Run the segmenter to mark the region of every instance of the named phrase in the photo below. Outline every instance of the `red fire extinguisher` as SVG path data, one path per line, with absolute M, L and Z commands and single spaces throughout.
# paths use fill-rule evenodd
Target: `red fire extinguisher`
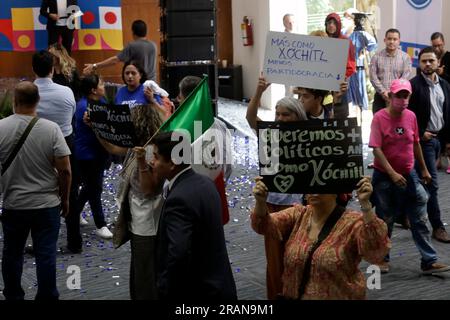
M 241 29 L 243 44 L 245 46 L 252 46 L 253 44 L 253 29 L 252 22 L 246 15 L 245 17 L 244 15 L 243 22 L 241 25 Z

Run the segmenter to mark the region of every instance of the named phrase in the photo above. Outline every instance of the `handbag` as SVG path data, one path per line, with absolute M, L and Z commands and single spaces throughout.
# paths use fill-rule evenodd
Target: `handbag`
M 301 299 L 305 291 L 307 285 L 310 278 L 311 272 L 312 259 L 315 251 L 319 248 L 322 243 L 327 237 L 337 222 L 345 211 L 344 207 L 337 205 L 333 212 L 330 215 L 321 230 L 316 241 L 313 246 L 306 260 L 303 275 L 302 280 L 299 287 L 299 291 L 298 299 Z
M 124 160 L 124 168 L 119 175 L 121 179 L 117 192 L 117 200 L 119 208 L 119 212 L 118 215 L 113 232 L 113 244 L 116 249 L 123 245 L 131 239 L 131 234 L 129 230 L 129 221 L 131 221 L 131 214 L 128 196 L 131 186 L 130 181 L 133 170 L 135 170 L 135 162 L 130 165 L 127 165 L 130 160 L 132 152 L 129 152 Z
M 119 205 L 119 212 L 115 226 L 113 232 L 113 244 L 116 249 L 123 245 L 131 239 L 131 237 L 128 224 L 131 219 L 131 213 L 129 204 L 128 195 L 130 189 L 130 185 L 129 181 L 124 181 L 125 185 L 123 191 L 123 196 L 118 199 Z
M 16 156 L 19 151 L 23 145 L 31 130 L 37 122 L 39 119 L 36 115 L 29 123 L 22 135 L 4 164 L 2 164 L 2 168 L 1 175 L 3 176 L 12 163 Z
M 338 205 L 330 215 L 321 230 L 316 241 L 312 247 L 309 253 L 305 263 L 302 280 L 299 287 L 298 294 L 298 300 L 300 300 L 304 293 L 307 285 L 310 278 L 311 270 L 312 259 L 315 251 L 319 248 L 322 243 L 327 237 L 337 222 L 345 211 L 345 208 Z M 283 301 L 289 301 L 293 300 L 278 293 L 276 300 Z

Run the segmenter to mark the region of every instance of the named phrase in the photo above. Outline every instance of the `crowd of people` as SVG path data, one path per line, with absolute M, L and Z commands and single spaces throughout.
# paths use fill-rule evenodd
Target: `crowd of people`
M 444 37 L 439 31 L 430 36 L 432 46 L 422 49 L 418 58 L 420 66 L 414 79 L 411 58 L 400 49 L 400 31 L 393 28 L 385 32 L 385 47 L 370 59 L 370 81 L 376 91 L 372 107 L 373 117 L 369 145 L 373 150 L 375 161 L 370 165 L 374 170 L 373 176 L 360 181 L 357 193 L 363 215 L 344 210 L 351 195 L 312 195 L 272 194 L 258 176 L 254 190 L 256 205 L 251 216 L 253 230 L 264 235 L 267 266 L 266 281 L 268 299 L 363 299 L 365 295 L 363 276 L 357 267 L 362 258 L 378 266 L 383 274 L 389 272 L 389 251 L 394 221 L 406 221 L 421 257 L 420 267 L 424 275 L 450 271 L 450 266 L 439 262 L 430 238 L 450 244 L 450 238 L 442 222 L 437 193 L 438 187 L 437 172 L 441 154 L 446 156 L 449 146 L 450 109 L 448 105 L 449 85 L 445 78 L 449 66 L 448 55 L 444 48 Z M 316 30 L 310 35 L 350 39 L 346 78 L 339 93 L 310 88 L 294 87 L 276 106 L 275 121 L 283 122 L 315 119 L 346 119 L 349 115 L 349 103 L 363 110 L 368 108 L 365 66 L 367 52 L 374 51 L 378 45 L 374 37 L 361 29 L 342 27 L 339 15 L 332 13 L 326 17 L 325 31 Z M 270 85 L 261 73 L 256 92 L 247 108 L 247 120 L 251 128 L 256 130 L 257 112 L 263 92 Z M 293 14 L 286 14 L 283 20 L 287 32 L 293 29 Z M 346 13 L 347 19 L 354 19 L 351 13 Z M 427 227 L 427 213 L 432 229 Z M 348 252 L 357 254 L 349 257 Z
M 2 264 L 5 299 L 22 300 L 25 294 L 21 282 L 25 243 L 31 231 L 36 262 L 38 288 L 36 299 L 59 299 L 56 281 L 56 252 L 61 216 L 66 220 L 68 250 L 76 255 L 84 249 L 79 225 L 86 223 L 80 215 L 88 201 L 99 237 L 112 240 L 116 249 L 130 240 L 131 248 L 129 289 L 132 300 L 237 300 L 237 295 L 226 246 L 221 209 L 221 199 L 212 180 L 196 172 L 190 163 L 180 163 L 173 158 L 173 152 L 179 142 L 173 132 L 159 132 L 161 125 L 194 90 L 202 79 L 190 75 L 180 82 L 175 104 L 167 98 L 169 94 L 156 83 L 156 45 L 146 38 L 146 23 L 138 19 L 132 24 L 133 41 L 118 55 L 100 62 L 85 65 L 81 76 L 65 39 L 62 45 L 53 38 L 48 49 L 34 53 L 31 66 L 36 76 L 35 82 L 24 81 L 17 84 L 14 94 L 14 114 L 0 121 L 0 153 L 3 208 L 1 219 L 4 234 Z M 372 109 L 374 114 L 369 143 L 375 156 L 373 177 L 362 177 L 355 189 L 361 211 L 346 208 L 353 194 L 291 194 L 270 192 L 260 177 L 255 177 L 254 195 L 255 206 L 251 214 L 251 227 L 264 237 L 267 262 L 267 299 L 366 299 L 365 279 L 358 267 L 362 259 L 379 266 L 381 272 L 389 272 L 393 225 L 397 216 L 406 215 L 414 242 L 421 256 L 420 267 L 424 275 L 449 271 L 450 267 L 439 262 L 430 238 L 450 244 L 439 209 L 437 171 L 441 156 L 450 152 L 450 58 L 444 47 L 444 36 L 437 32 L 431 36 L 431 45 L 419 53 L 420 68 L 414 78 L 410 57 L 400 50 L 400 30 L 388 29 L 385 35 L 385 48 L 375 54 L 370 61 L 370 80 L 376 91 Z M 315 35 L 349 40 L 346 76 L 338 92 L 302 87 L 286 87 L 286 96 L 275 104 L 275 122 L 289 122 L 346 119 L 349 115 L 349 102 L 363 109 L 368 108 L 364 60 L 365 50 L 372 51 L 378 47 L 375 40 L 369 33 L 343 28 L 339 14 L 331 13 L 326 18 L 323 31 L 318 30 Z M 118 147 L 95 134 L 88 111 L 88 103 L 105 103 L 105 84 L 98 70 L 123 61 L 122 78 L 124 84 L 114 98 L 114 104 L 129 106 L 137 143 L 135 148 Z M 116 197 L 119 204 L 119 213 L 112 233 L 106 223 L 101 202 L 104 170 L 110 165 L 112 155 L 123 165 Z M 257 131 L 258 111 L 263 93 L 270 85 L 262 72 L 255 93 L 248 105 L 246 118 L 250 127 Z M 44 1 L 43 8 L 51 23 L 50 30 L 69 37 L 58 25 L 58 10 Z M 287 32 L 293 32 L 294 15 L 288 14 L 282 19 Z M 232 168 L 228 165 L 224 169 L 228 178 Z M 427 214 L 433 230 L 427 226 Z

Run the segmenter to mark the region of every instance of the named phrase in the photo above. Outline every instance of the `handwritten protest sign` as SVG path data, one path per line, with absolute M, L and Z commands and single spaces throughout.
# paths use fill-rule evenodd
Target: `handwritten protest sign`
M 357 119 L 350 118 L 345 120 L 313 120 L 298 122 L 258 122 L 258 142 L 260 162 L 260 173 L 270 192 L 275 192 L 292 194 L 299 193 L 344 193 L 353 191 L 357 183 L 363 175 L 363 159 L 362 154 L 363 148 L 361 132 L 361 128 L 357 126 Z
M 302 35 L 283 32 L 269 32 L 267 37 L 264 66 L 263 72 L 266 78 L 269 82 L 308 88 L 326 90 L 339 91 L 340 85 L 345 79 L 345 74 L 347 62 L 349 44 L 348 40 Z
M 134 127 L 131 118 L 130 110 L 128 105 L 109 105 L 88 103 L 88 111 L 92 125 L 92 128 L 97 135 L 103 139 L 115 145 L 128 148 L 134 147 L 136 142 Z

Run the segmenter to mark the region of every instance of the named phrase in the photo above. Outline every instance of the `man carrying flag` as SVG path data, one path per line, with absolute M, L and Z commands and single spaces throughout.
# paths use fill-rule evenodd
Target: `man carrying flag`
M 153 148 L 153 157 L 150 163 L 151 170 L 159 176 L 169 181 L 164 193 L 166 198 L 164 202 L 158 229 L 157 252 L 157 285 L 159 299 L 173 301 L 214 301 L 237 300 L 236 289 L 227 252 L 223 227 L 221 219 L 221 201 L 212 181 L 204 175 L 196 173 L 192 168 L 190 158 L 184 159 L 186 155 L 190 154 L 191 146 L 188 130 L 184 133 L 170 131 L 160 133 L 151 141 Z M 181 145 L 182 149 L 177 150 Z
M 175 300 L 180 299 L 216 301 L 221 300 L 235 300 L 237 296 L 226 247 L 223 226 L 229 219 L 224 182 L 224 162 L 231 163 L 223 154 L 223 144 L 229 147 L 231 139 L 226 139 L 220 126 L 214 116 L 206 78 L 202 80 L 195 87 L 196 78 L 189 77 L 181 80 L 179 99 L 182 103 L 172 116 L 160 128 L 160 133 L 151 142 L 153 146 L 153 155 L 150 166 L 157 175 L 168 180 L 165 190 L 165 198 L 158 230 L 157 283 L 159 298 L 163 300 Z
M 180 105 L 172 116 L 164 123 L 160 129 L 162 132 L 183 130 L 187 130 L 191 138 L 193 159 L 192 168 L 198 173 L 208 176 L 214 183 L 221 198 L 222 216 L 222 223 L 225 224 L 229 221 L 229 216 L 228 203 L 225 191 L 225 179 L 228 179 L 231 174 L 231 135 L 222 121 L 214 117 L 208 85 L 207 76 L 203 79 L 193 76 L 188 76 L 180 80 L 178 100 Z

